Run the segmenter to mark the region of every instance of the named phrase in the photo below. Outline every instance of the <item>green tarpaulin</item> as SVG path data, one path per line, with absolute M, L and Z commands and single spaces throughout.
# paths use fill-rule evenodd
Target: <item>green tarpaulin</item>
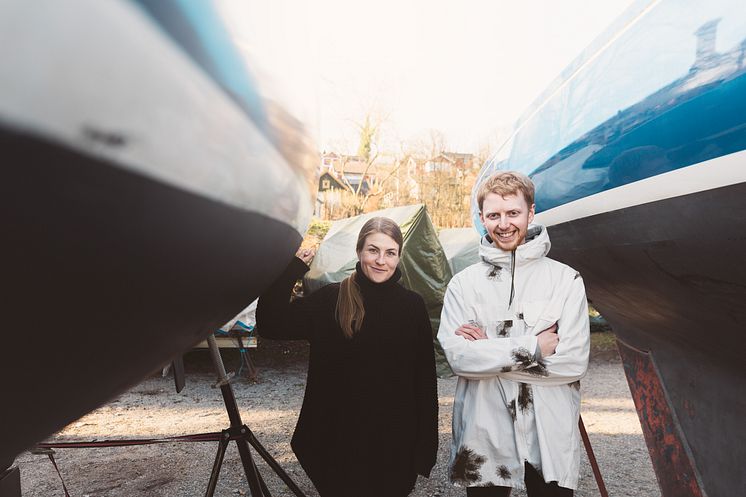
M 452 274 L 444 252 L 424 205 L 420 204 L 387 209 L 333 222 L 320 246 L 308 272 L 304 279 L 305 292 L 312 292 L 332 282 L 339 282 L 353 272 L 358 259 L 355 251 L 358 234 L 364 223 L 372 217 L 381 216 L 394 220 L 401 228 L 404 238 L 401 261 L 399 266 L 402 273 L 401 284 L 410 289 L 419 293 L 424 299 L 433 328 L 433 332 L 437 333 L 445 290 Z M 444 376 L 451 374 L 436 341 L 436 349 L 439 375 Z

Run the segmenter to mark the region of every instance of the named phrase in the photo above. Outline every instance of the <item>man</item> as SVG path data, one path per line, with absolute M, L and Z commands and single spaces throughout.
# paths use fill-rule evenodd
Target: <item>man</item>
M 571 268 L 546 257 L 550 247 L 549 237 L 542 226 L 530 225 L 534 217 L 534 186 L 527 176 L 515 172 L 498 172 L 485 181 L 478 191 L 480 218 L 487 231 L 480 244 L 481 261 L 458 273 L 448 284 L 438 337 L 453 371 L 459 376 L 454 403 L 450 479 L 456 486 L 466 486 L 468 497 L 509 496 L 512 487 L 527 488 L 529 496 L 572 496 L 578 482 L 580 453 L 578 422 L 580 403 L 579 381 L 586 373 L 589 355 L 589 327 L 585 289 L 579 274 Z

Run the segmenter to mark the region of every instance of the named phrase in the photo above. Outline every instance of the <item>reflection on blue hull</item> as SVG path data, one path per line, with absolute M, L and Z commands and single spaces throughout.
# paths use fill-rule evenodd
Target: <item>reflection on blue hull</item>
M 650 97 L 651 102 L 659 102 L 670 96 L 666 106 L 645 105 L 627 110 L 558 153 L 531 174 L 537 188 L 536 209 L 541 212 L 584 197 L 677 169 L 746 149 L 746 74 L 742 68 L 737 77 L 729 81 L 698 88 L 674 97 L 676 85 Z M 591 180 L 583 183 L 576 180 L 589 176 Z M 573 164 L 568 168 L 563 168 L 563 164 Z
M 251 118 L 260 130 L 267 131 L 267 117 L 260 97 L 256 91 L 255 84 L 233 42 L 226 33 L 224 23 L 220 18 L 211 2 L 193 2 L 182 0 L 131 0 L 151 16 L 158 26 L 174 40 L 190 58 L 232 98 Z
M 528 111 L 511 138 L 482 170 L 480 179 L 497 170 L 519 170 L 531 176 L 537 187 L 536 212 L 540 213 L 579 199 L 658 175 L 746 149 L 746 12 L 738 2 L 716 2 L 706 7 L 691 5 L 692 15 L 681 19 L 678 26 L 670 20 L 681 13 L 681 6 L 662 3 L 635 20 L 633 27 L 623 23 L 625 30 L 614 43 L 581 58 L 573 64 L 584 69 L 572 71 L 568 80 L 555 83 Z M 727 26 L 728 50 L 718 51 L 718 27 Z M 656 78 L 664 83 L 647 93 L 642 93 Z M 472 215 L 475 225 L 481 230 L 476 207 L 472 201 Z M 655 54 L 656 43 L 663 54 Z M 683 53 L 681 47 L 692 47 Z

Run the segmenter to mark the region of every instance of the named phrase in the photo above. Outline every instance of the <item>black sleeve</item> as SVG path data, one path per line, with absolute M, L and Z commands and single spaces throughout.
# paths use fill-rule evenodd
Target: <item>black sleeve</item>
M 290 303 L 290 295 L 295 282 L 309 270 L 308 266 L 295 256 L 285 270 L 259 298 L 256 314 L 257 332 L 262 338 L 292 340 L 297 339 L 309 339 L 312 323 L 313 307 L 309 298 L 299 298 Z
M 420 308 L 417 328 L 416 387 L 416 399 L 418 415 L 415 468 L 418 474 L 428 477 L 436 461 L 438 444 L 438 406 L 437 383 L 432 328 L 424 302 L 421 297 L 417 294 L 416 305 Z

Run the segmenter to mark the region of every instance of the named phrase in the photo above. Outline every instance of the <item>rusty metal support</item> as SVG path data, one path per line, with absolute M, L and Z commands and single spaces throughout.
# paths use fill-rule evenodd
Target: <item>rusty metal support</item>
M 623 363 L 629 386 L 642 427 L 645 439 L 661 492 L 663 497 L 706 497 L 697 479 L 696 468 L 687 451 L 686 441 L 667 396 L 652 355 L 648 352 L 639 350 L 617 339 L 617 344 Z
M 587 453 L 601 497 L 608 497 L 608 493 L 599 467 L 586 429 L 581 415 L 579 417 L 578 423 L 582 439 Z

